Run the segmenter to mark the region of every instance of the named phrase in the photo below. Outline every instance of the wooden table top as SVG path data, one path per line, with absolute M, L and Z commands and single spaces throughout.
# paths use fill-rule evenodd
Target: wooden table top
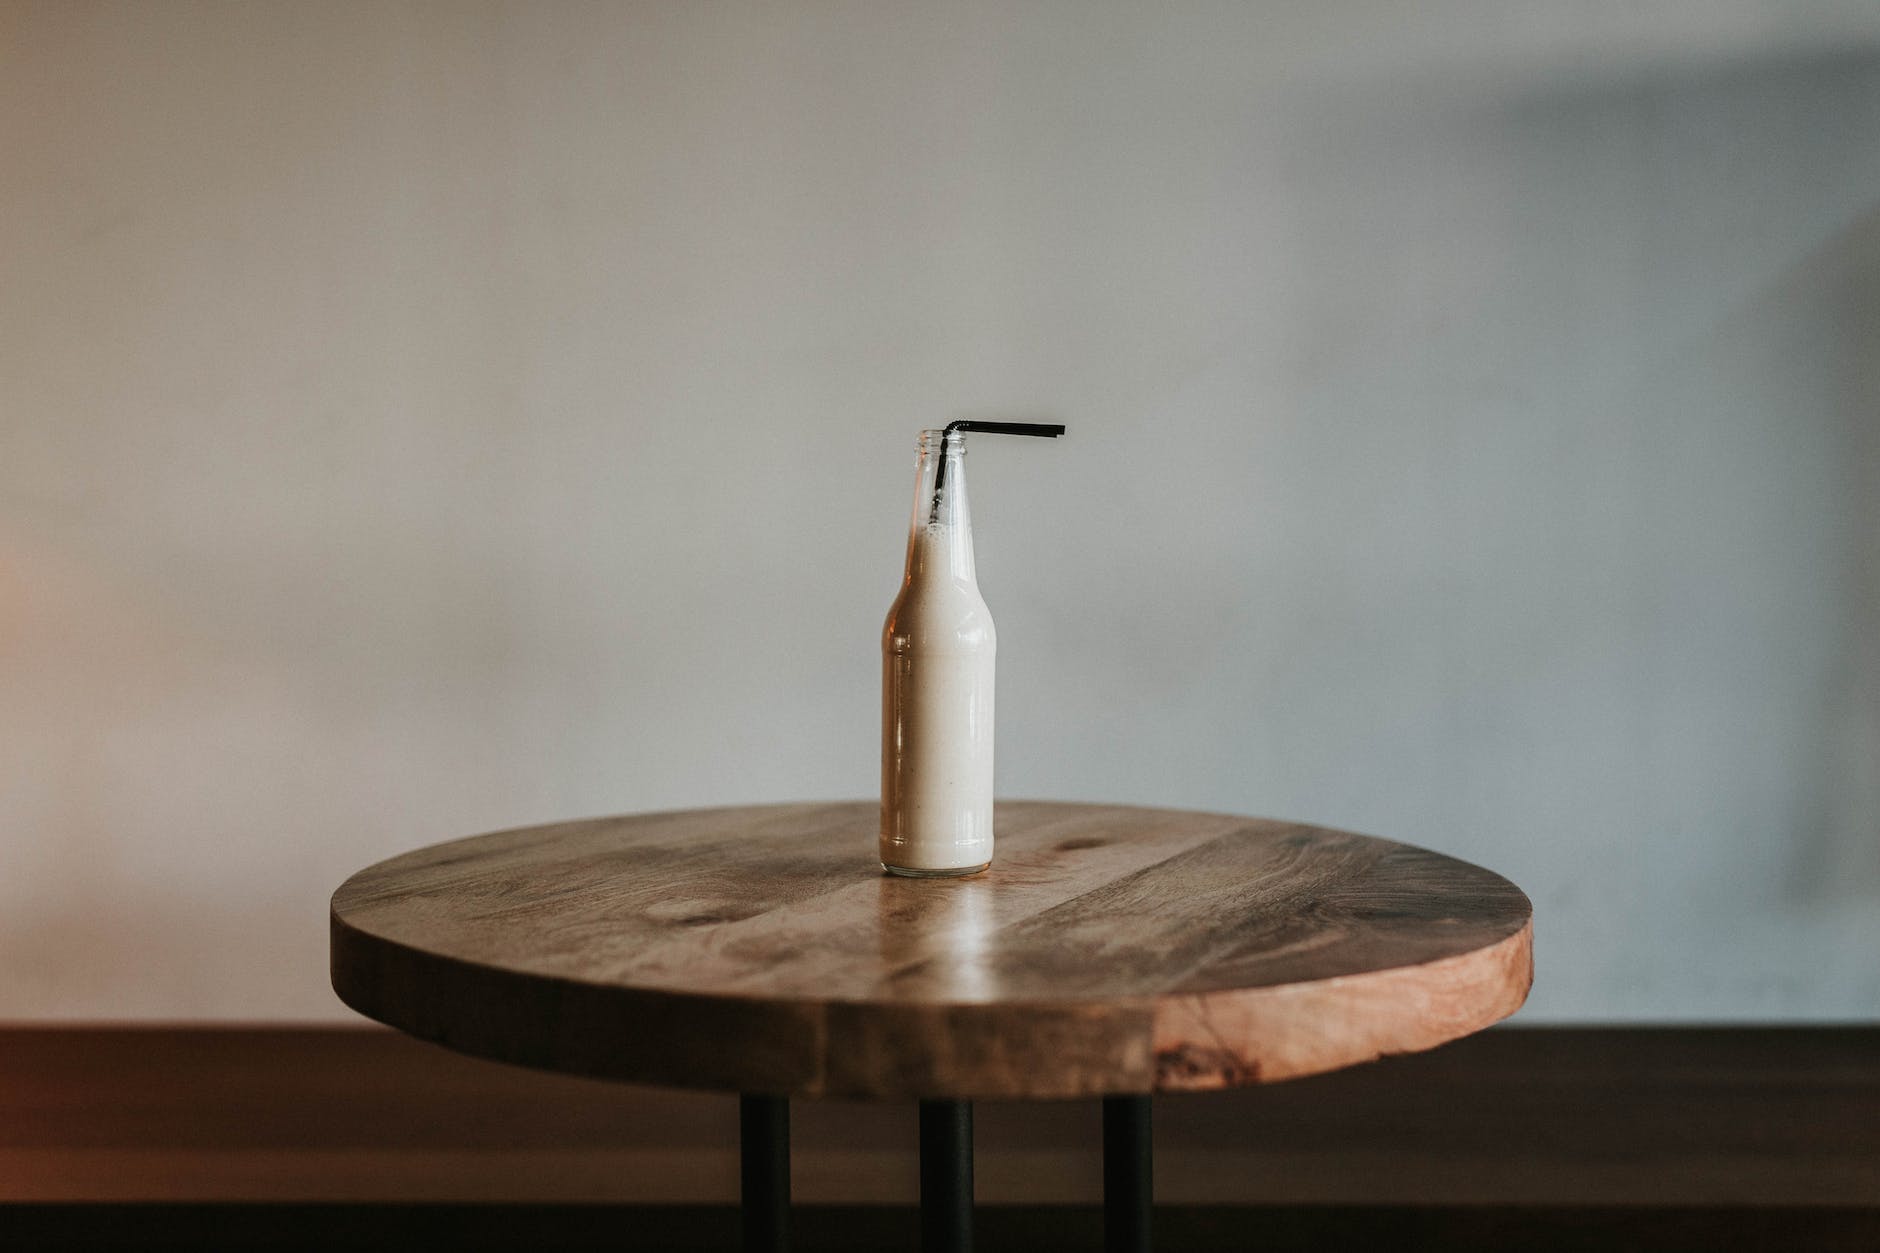
M 1205 1089 L 1278 1080 L 1433 1046 L 1480 1029 L 1519 1008 L 1531 982 L 1531 904 L 1519 889 L 1491 871 L 1410 845 L 1294 823 L 1174 810 L 1034 802 L 1000 802 L 993 867 L 968 879 L 911 879 L 883 875 L 873 858 L 877 805 L 857 802 L 698 810 L 597 819 L 499 832 L 418 849 L 358 872 L 334 893 L 331 910 L 332 985 L 360 1013 L 457 1050 L 529 1066 L 631 1081 L 813 1098 L 1046 1098 Z

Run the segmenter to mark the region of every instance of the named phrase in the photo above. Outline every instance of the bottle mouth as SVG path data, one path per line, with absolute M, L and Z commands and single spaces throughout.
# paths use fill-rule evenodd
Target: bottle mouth
M 919 449 L 924 452 L 930 452 L 943 447 L 948 455 L 964 455 L 966 450 L 965 443 L 966 432 L 933 428 L 920 431 L 918 439 Z

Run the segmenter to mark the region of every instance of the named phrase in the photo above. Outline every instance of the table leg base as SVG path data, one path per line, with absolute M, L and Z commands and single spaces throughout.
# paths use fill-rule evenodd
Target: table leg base
M 790 1170 L 788 1099 L 777 1097 L 745 1095 L 740 1098 L 740 1147 L 742 1247 L 745 1253 L 787 1253 L 789 1245 Z
M 970 1101 L 920 1101 L 919 1106 L 920 1202 L 921 1244 L 924 1253 L 971 1253 L 973 1246 L 973 1113 Z M 747 1095 L 740 1098 L 741 1206 L 742 1246 L 746 1253 L 787 1253 L 789 1243 L 790 1171 L 788 1100 L 783 1098 Z M 1152 1100 L 1149 1096 L 1118 1096 L 1103 1100 L 1105 1253 L 1150 1253 L 1153 1185 Z
M 1150 1253 L 1153 1185 L 1152 1134 L 1152 1098 L 1148 1096 L 1116 1096 L 1103 1100 L 1105 1253 Z
M 924 1253 L 971 1253 L 973 1242 L 973 1115 L 970 1101 L 920 1101 L 919 1110 L 921 1248 Z

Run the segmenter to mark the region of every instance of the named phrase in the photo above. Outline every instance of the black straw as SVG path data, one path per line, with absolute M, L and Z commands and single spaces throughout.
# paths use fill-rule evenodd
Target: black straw
M 1062 436 L 1066 431 L 1065 424 L 1025 423 L 975 420 L 956 420 L 945 428 L 946 432 L 960 431 L 1050 437 Z
M 1029 423 L 971 420 L 956 420 L 944 428 L 930 511 L 930 522 L 938 521 L 941 493 L 945 482 L 947 437 L 954 432 L 968 432 L 1048 437 L 1058 437 L 1066 432 L 1065 424 Z

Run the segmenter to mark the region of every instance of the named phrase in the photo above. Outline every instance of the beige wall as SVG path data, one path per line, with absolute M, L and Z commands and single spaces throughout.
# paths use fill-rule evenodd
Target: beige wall
M 605 811 L 873 793 L 878 628 L 898 574 L 916 428 L 965 413 L 1056 415 L 1072 432 L 1058 447 L 984 443 L 972 462 L 982 580 L 1001 627 L 1001 791 L 1290 815 L 1402 837 L 1491 864 L 1529 888 L 1540 914 L 1534 1019 L 1871 1017 L 1880 1006 L 1880 343 L 1880 11 L 1867 3 L 1566 3 L 392 5 L 0 4 L 0 1018 L 342 1018 L 325 982 L 325 896 L 353 868 L 406 847 L 492 827 Z

